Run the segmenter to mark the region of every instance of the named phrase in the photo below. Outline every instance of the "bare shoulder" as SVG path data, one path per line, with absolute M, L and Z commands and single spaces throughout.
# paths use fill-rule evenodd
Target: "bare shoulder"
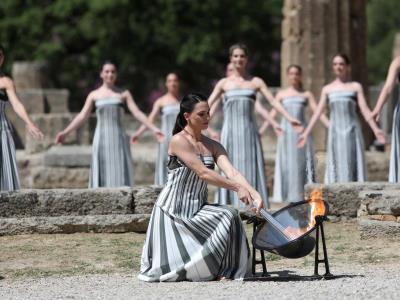
M 363 90 L 363 89 L 362 85 L 358 82 L 356 81 L 352 81 L 354 82 L 350 82 L 352 83 L 350 84 L 352 88 L 353 88 L 357 91 L 359 91 Z
M 258 86 L 263 84 L 266 85 L 263 79 L 259 77 L 255 76 L 251 79 L 251 83 L 252 82 Z
M 3 87 L 7 89 L 14 86 L 14 83 L 12 79 L 11 78 L 7 76 L 4 76 L 0 78 L 0 82 Z

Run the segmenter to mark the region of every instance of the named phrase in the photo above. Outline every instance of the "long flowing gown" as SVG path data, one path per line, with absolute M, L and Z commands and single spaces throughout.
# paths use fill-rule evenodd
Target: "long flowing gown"
M 274 189 L 273 198 L 275 202 L 289 201 L 294 202 L 304 200 L 304 185 L 307 183 L 315 182 L 314 153 L 311 139 L 310 138 L 304 148 L 297 148 L 298 135 L 289 122 L 283 117 L 280 125 L 284 131 L 283 135 L 278 138 L 278 143 L 276 157 L 274 180 Z M 305 108 L 307 103 L 305 98 L 301 96 L 291 96 L 283 99 L 282 103 L 287 112 L 292 116 L 298 119 L 304 127 L 306 126 L 305 115 Z
M 133 185 L 133 175 L 132 160 L 129 145 L 129 140 L 125 132 L 121 123 L 122 107 L 122 102 L 120 98 L 116 97 L 98 99 L 95 103 L 96 107 L 97 123 L 92 146 L 93 148 L 89 187 L 93 188 L 102 187 L 112 187 L 129 186 Z
M 224 97 L 223 108 L 224 120 L 221 135 L 221 144 L 224 146 L 233 165 L 260 194 L 264 202 L 264 207 L 269 207 L 265 173 L 263 152 L 260 138 L 259 136 L 254 114 L 254 107 L 256 99 L 256 91 L 252 89 L 233 89 L 225 92 Z M 236 193 L 222 188 L 218 190 L 216 197 L 216 202 L 226 205 L 228 204 L 238 208 L 244 207 L 244 205 L 239 199 Z
M 389 182 L 395 183 L 400 181 L 400 168 L 399 164 L 400 156 L 400 102 L 398 98 L 394 112 L 392 130 L 391 145 L 390 163 L 389 168 Z
M 166 184 L 168 171 L 167 165 L 168 159 L 168 149 L 170 140 L 172 136 L 172 132 L 176 121 L 176 118 L 179 113 L 179 108 L 180 110 L 179 104 L 168 105 L 163 107 L 161 113 L 161 129 L 165 137 L 164 142 L 160 143 L 158 151 L 158 157 L 156 162 L 155 183 L 157 185 L 162 185 Z
M 202 281 L 213 280 L 220 276 L 224 276 L 233 279 L 241 279 L 248 273 L 250 265 L 248 244 L 241 219 L 236 209 L 222 206 L 215 204 L 211 205 L 207 203 L 207 185 L 196 173 L 186 166 L 176 156 L 170 156 L 168 180 L 159 196 L 152 213 L 142 254 L 140 273 L 137 278 L 146 281 Z M 214 160 L 212 156 L 198 156 L 208 168 L 214 168 Z
M 4 89 L 0 89 L 0 164 L 0 191 L 9 191 L 16 190 L 20 189 L 20 181 L 18 173 L 16 158 L 16 153 L 15 146 L 12 134 L 12 128 L 6 116 L 5 112 L 8 101 L 8 97 L 6 92 Z
M 328 94 L 330 112 L 330 124 L 328 136 L 326 172 L 325 175 L 325 183 L 346 182 L 362 182 L 366 180 L 366 170 L 364 152 L 364 145 L 363 138 L 356 110 L 357 105 L 356 100 L 356 92 L 352 91 L 335 91 Z

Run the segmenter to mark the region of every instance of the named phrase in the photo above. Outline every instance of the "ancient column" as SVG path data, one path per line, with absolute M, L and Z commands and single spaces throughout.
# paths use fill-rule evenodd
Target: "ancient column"
M 322 87 L 332 79 L 331 64 L 331 59 L 334 54 L 340 52 L 348 54 L 352 62 L 351 73 L 352 79 L 362 83 L 366 94 L 368 96 L 366 49 L 367 42 L 366 33 L 366 0 L 285 0 L 283 10 L 284 19 L 282 23 L 281 76 L 282 87 L 286 85 L 286 67 L 292 63 L 301 65 L 303 69 L 303 82 L 306 89 L 310 89 L 318 99 Z M 317 150 L 325 149 L 326 130 L 321 125 L 317 125 L 313 133 L 315 146 Z M 367 146 L 371 140 L 371 131 L 366 129 L 363 123 L 363 130 Z

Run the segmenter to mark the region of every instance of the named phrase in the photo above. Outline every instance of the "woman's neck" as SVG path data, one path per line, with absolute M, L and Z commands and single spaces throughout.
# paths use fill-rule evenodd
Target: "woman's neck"
M 186 133 L 192 137 L 195 141 L 195 142 L 199 142 L 201 140 L 202 132 L 203 131 L 195 129 L 188 125 L 184 128 L 185 133 Z

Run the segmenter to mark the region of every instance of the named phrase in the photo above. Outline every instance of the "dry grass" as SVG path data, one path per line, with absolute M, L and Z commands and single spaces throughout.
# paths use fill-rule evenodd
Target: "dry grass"
M 70 275 L 102 273 L 129 273 L 138 272 L 140 264 L 140 257 L 145 235 L 143 234 L 127 233 L 125 234 L 69 234 L 8 236 L 0 237 L 0 275 L 7 278 L 38 277 L 57 275 L 65 276 Z M 356 224 L 350 223 L 328 223 L 326 227 L 328 250 L 331 265 L 340 264 L 399 264 L 399 256 L 400 240 L 389 240 L 385 239 L 365 240 L 360 239 Z M 313 253 L 308 256 L 300 259 L 291 260 L 272 254 L 267 254 L 267 264 L 270 269 L 277 270 L 292 267 L 303 267 L 310 268 L 313 264 Z M 251 233 L 249 224 L 246 232 Z

